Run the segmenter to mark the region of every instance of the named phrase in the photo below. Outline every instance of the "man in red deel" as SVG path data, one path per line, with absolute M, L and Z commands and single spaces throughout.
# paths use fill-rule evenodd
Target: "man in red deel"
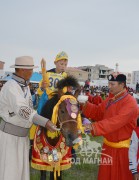
M 102 99 L 100 95 L 100 91 L 98 90 L 96 90 L 96 94 L 93 98 L 93 104 L 100 105 L 98 104 L 102 103 L 103 100 Z
M 131 135 L 133 130 L 136 126 L 136 120 L 138 116 L 138 109 L 136 101 L 132 96 L 127 93 L 126 88 L 126 77 L 124 74 L 114 73 L 108 76 L 109 92 L 110 92 L 109 97 L 105 100 L 99 105 L 97 106 L 88 102 L 84 104 L 82 112 L 88 118 L 97 121 L 91 124 L 86 124 L 85 127 L 86 130 L 90 130 L 93 136 L 104 136 L 104 140 L 101 155 L 101 161 L 98 176 L 98 180 L 132 180 L 132 175 L 129 169 L 129 164 L 128 153 Z M 112 164 L 102 164 L 106 158 L 105 154 L 106 155 L 112 158 Z
M 91 103 L 93 103 L 93 97 L 90 92 L 90 88 L 88 87 L 86 88 L 85 89 L 85 95 L 88 96 L 88 101 Z

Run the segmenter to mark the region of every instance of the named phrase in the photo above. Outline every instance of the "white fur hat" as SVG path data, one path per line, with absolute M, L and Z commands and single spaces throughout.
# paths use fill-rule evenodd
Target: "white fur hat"
M 31 69 L 38 68 L 38 66 L 34 66 L 34 62 L 32 57 L 28 56 L 20 56 L 22 57 L 17 57 L 15 60 L 15 65 L 10 66 L 10 68 L 18 68 L 27 69 Z

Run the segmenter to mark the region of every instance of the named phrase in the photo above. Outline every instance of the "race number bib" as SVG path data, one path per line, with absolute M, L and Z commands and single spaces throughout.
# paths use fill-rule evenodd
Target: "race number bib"
M 49 76 L 49 88 L 53 91 L 55 91 L 57 88 L 57 84 L 60 80 L 64 78 L 62 75 L 62 74 L 51 73 L 50 71 Z

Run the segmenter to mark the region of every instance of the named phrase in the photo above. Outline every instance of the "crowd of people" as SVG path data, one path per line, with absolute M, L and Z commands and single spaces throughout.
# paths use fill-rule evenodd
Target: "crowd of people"
M 13 73 L 12 79 L 5 83 L 0 92 L 0 116 L 2 119 L 0 125 L 0 179 L 5 180 L 9 179 L 12 180 L 30 180 L 29 163 L 29 142 L 28 133 L 33 124 L 42 126 L 51 131 L 55 132 L 57 128 L 50 120 L 41 116 L 40 113 L 33 109 L 33 105 L 37 110 L 38 103 L 43 94 L 46 93 L 49 99 L 51 98 L 56 89 L 56 82 L 68 76 L 65 72 L 65 70 L 68 64 L 68 55 L 64 52 L 60 52 L 55 58 L 54 63 L 56 67 L 47 72 L 47 80 L 43 79 L 39 84 L 39 88 L 36 89 L 28 82 L 33 72 L 33 69 L 37 67 L 34 65 L 33 58 L 28 56 L 24 56 L 16 58 L 15 63 L 11 68 L 15 68 L 15 73 Z M 99 87 L 95 86 L 90 86 L 88 80 L 82 88 L 81 86 L 81 94 L 88 96 L 88 101 L 80 104 L 82 108 L 81 112 L 83 116 L 89 119 L 93 122 L 85 125 L 85 130 L 91 132 L 92 136 L 103 136 L 104 138 L 102 152 L 102 159 L 104 158 L 103 153 L 112 157 L 113 165 L 102 165 L 100 164 L 98 176 L 98 180 L 133 180 L 139 180 L 139 171 L 138 164 L 139 152 L 138 148 L 139 138 L 137 124 L 137 122 L 139 111 L 136 100 L 132 94 L 137 92 L 126 86 L 126 75 L 116 72 L 114 72 L 108 76 L 108 86 Z M 65 87 L 71 92 L 71 87 Z
M 109 96 L 109 90 L 108 86 L 90 86 L 90 85 L 86 87 L 86 85 L 85 85 L 81 87 L 82 89 L 81 94 L 87 95 L 89 97 L 88 100 L 91 103 L 98 105 Z M 34 86 L 30 83 L 29 85 L 32 97 L 33 105 L 35 109 L 37 109 L 40 96 L 38 93 L 38 87 Z M 132 96 L 134 96 L 137 102 L 137 104 L 139 104 L 138 93 L 137 91 L 132 88 L 131 88 L 127 86 L 126 88 L 128 93 Z

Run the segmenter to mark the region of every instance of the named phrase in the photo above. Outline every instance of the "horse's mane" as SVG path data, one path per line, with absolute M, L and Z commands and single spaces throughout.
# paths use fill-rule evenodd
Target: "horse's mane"
M 59 98 L 58 94 L 55 94 L 51 99 L 47 100 L 47 101 L 43 108 L 42 107 L 41 115 L 44 117 L 49 119 L 50 121 L 52 116 L 54 106 L 56 105 L 59 99 Z
M 51 120 L 52 115 L 54 106 L 56 105 L 60 97 L 59 98 L 58 92 L 58 91 L 56 92 L 55 93 L 52 98 L 48 100 L 42 109 L 41 114 L 42 116 Z M 72 76 L 69 76 L 61 80 L 57 83 L 57 86 L 58 90 L 60 90 L 67 86 L 71 86 L 75 88 L 79 87 L 79 85 L 77 79 Z M 65 95 L 72 95 L 72 93 L 70 92 L 66 92 Z
M 58 89 L 62 89 L 67 86 L 71 86 L 75 88 L 78 88 L 79 86 L 78 80 L 74 77 L 70 75 L 71 76 L 68 76 L 65 78 L 61 80 L 57 83 L 57 87 Z

